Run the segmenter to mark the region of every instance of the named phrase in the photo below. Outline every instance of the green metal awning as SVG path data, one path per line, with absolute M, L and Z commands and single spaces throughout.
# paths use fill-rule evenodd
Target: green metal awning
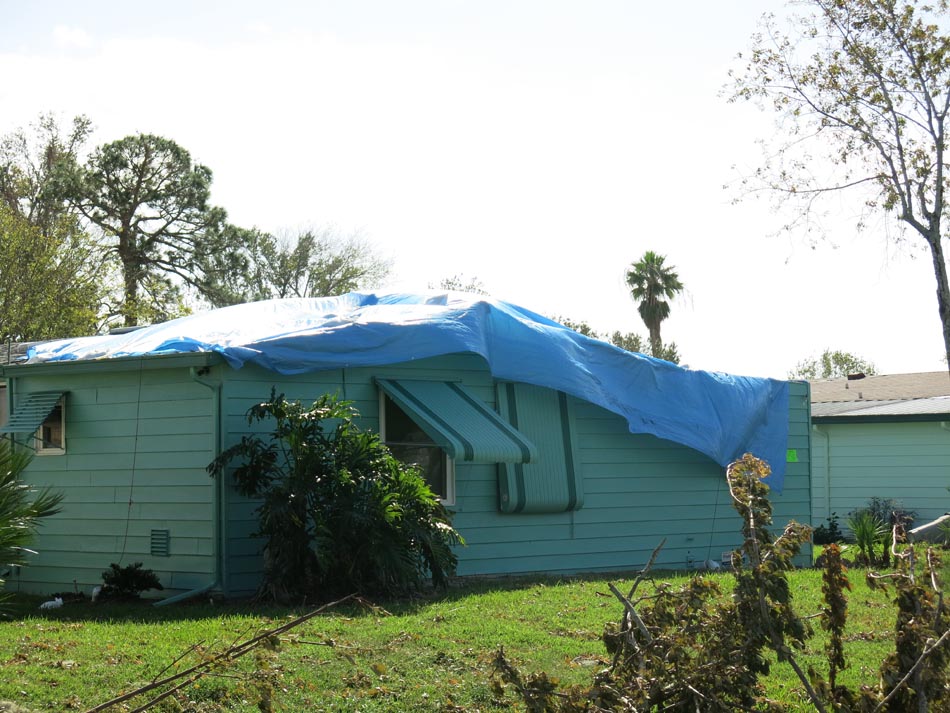
M 439 381 L 376 379 L 380 389 L 411 417 L 434 442 L 456 460 L 479 463 L 525 463 L 537 460 L 537 451 L 534 445 L 522 434 L 506 422 L 490 407 L 458 383 Z
M 28 394 L 22 397 L 5 425 L 0 428 L 0 433 L 34 433 L 38 429 L 53 410 L 65 393 L 61 391 L 53 392 L 37 392 Z

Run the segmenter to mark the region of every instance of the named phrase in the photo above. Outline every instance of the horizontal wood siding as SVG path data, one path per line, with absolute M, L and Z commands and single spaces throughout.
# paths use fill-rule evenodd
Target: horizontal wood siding
M 43 521 L 29 565 L 7 578 L 10 590 L 46 593 L 79 588 L 87 593 L 101 582 L 101 574 L 113 561 L 125 565 L 138 562 L 155 571 L 165 588 L 164 595 L 210 584 L 214 575 L 213 481 L 204 470 L 213 456 L 213 420 L 211 391 L 191 380 L 187 368 L 115 372 L 103 372 L 57 376 L 48 371 L 43 375 L 18 377 L 14 385 L 17 396 L 34 391 L 66 390 L 66 454 L 35 456 L 24 475 L 25 481 L 39 487 L 48 486 L 65 495 L 61 513 Z M 151 556 L 151 530 L 169 530 L 169 556 Z
M 584 508 L 574 513 L 517 515 L 500 514 L 495 507 L 494 476 L 490 469 L 469 470 L 466 479 L 466 497 L 454 522 L 468 540 L 468 547 L 460 553 L 460 573 L 480 574 L 543 571 L 559 572 L 628 570 L 640 568 L 663 539 L 667 540 L 657 560 L 660 566 L 682 569 L 708 559 L 720 559 L 723 552 L 740 545 L 739 520 L 731 506 L 723 469 L 705 456 L 688 448 L 644 434 L 630 434 L 625 420 L 590 403 L 574 400 L 585 497 Z M 806 384 L 791 384 L 789 447 L 796 450 L 797 463 L 788 463 L 783 493 L 772 495 L 776 533 L 790 520 L 810 521 L 808 397 Z M 798 557 L 801 565 L 809 563 L 810 549 Z
M 789 407 L 789 431 L 787 448 L 795 454 L 795 460 L 786 463 L 783 493 L 774 495 L 772 499 L 774 528 L 776 533 L 780 532 L 789 521 L 809 524 L 813 522 L 811 469 L 812 465 L 812 441 L 810 430 L 810 394 L 807 382 L 790 382 Z M 795 562 L 800 566 L 810 566 L 812 559 L 812 547 L 808 544 Z
M 817 424 L 812 437 L 815 444 L 815 485 L 814 500 L 815 524 L 820 524 L 832 513 L 837 513 L 843 524 L 848 512 L 866 506 L 871 497 L 897 499 L 906 509 L 918 512 L 916 523 L 923 523 L 950 511 L 950 494 L 947 489 L 950 484 L 950 431 L 943 428 L 940 422 L 893 423 Z
M 659 559 L 661 566 L 681 568 L 706 559 L 719 559 L 724 551 L 739 545 L 739 521 L 731 506 L 722 468 L 698 452 L 651 436 L 629 434 L 625 420 L 603 409 L 573 398 L 585 506 L 576 512 L 517 514 L 500 513 L 498 506 L 498 474 L 496 465 L 456 463 L 456 502 L 453 521 L 468 543 L 458 550 L 460 574 L 485 574 L 630 570 L 641 567 L 662 539 L 668 539 Z M 228 446 L 249 431 L 245 415 L 251 405 L 267 398 L 273 386 L 290 397 L 310 402 L 325 392 L 353 401 L 361 413 L 363 426 L 378 429 L 378 394 L 373 378 L 427 378 L 459 381 L 488 404 L 495 408 L 495 384 L 483 361 L 475 355 L 455 355 L 384 367 L 339 370 L 286 378 L 251 366 L 229 374 L 223 390 Z M 807 385 L 793 383 L 790 410 L 791 421 L 789 447 L 796 449 L 798 463 L 789 463 L 784 492 L 774 497 L 776 532 L 790 519 L 810 521 L 808 402 Z M 251 536 L 256 528 L 255 504 L 242 499 L 230 487 L 227 502 L 229 527 L 227 569 L 229 586 L 233 593 L 247 593 L 257 586 L 261 566 L 260 541 Z

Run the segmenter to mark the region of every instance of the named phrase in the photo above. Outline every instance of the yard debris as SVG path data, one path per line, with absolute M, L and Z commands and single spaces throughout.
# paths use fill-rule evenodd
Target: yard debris
M 330 609 L 351 600 L 355 600 L 363 604 L 369 604 L 354 594 L 350 594 L 279 626 L 264 631 L 245 641 L 233 644 L 218 654 L 207 656 L 194 666 L 150 683 L 128 692 L 87 710 L 85 713 L 98 713 L 150 692 L 161 691 L 153 698 L 130 712 L 137 713 L 148 710 L 160 702 L 212 673 L 223 664 L 227 664 L 261 647 L 270 647 L 283 634 Z

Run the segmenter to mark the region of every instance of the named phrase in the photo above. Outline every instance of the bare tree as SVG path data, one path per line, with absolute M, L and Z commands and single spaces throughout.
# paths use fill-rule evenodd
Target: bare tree
M 845 191 L 855 193 L 865 208 L 864 217 L 876 215 L 892 220 L 924 240 L 931 254 L 946 353 L 950 359 L 950 290 L 943 244 L 942 219 L 946 204 L 946 123 L 950 106 L 950 38 L 944 32 L 950 13 L 945 0 L 928 5 L 916 0 L 804 0 L 796 5 L 804 9 L 782 29 L 773 15 L 763 17 L 761 31 L 756 34 L 744 70 L 733 74 L 733 100 L 765 100 L 782 120 L 776 151 L 753 177 L 754 185 L 796 202 L 796 216 L 810 218 L 824 197 Z

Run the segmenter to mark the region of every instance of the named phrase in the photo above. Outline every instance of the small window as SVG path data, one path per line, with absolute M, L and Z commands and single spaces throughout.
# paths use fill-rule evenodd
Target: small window
M 380 394 L 382 403 L 381 412 L 381 437 L 397 459 L 401 462 L 417 466 L 428 484 L 444 504 L 454 504 L 454 461 L 391 399 L 384 394 Z
M 65 416 L 64 401 L 60 399 L 42 423 L 36 433 L 36 454 L 41 455 L 45 454 L 52 455 L 65 453 Z

